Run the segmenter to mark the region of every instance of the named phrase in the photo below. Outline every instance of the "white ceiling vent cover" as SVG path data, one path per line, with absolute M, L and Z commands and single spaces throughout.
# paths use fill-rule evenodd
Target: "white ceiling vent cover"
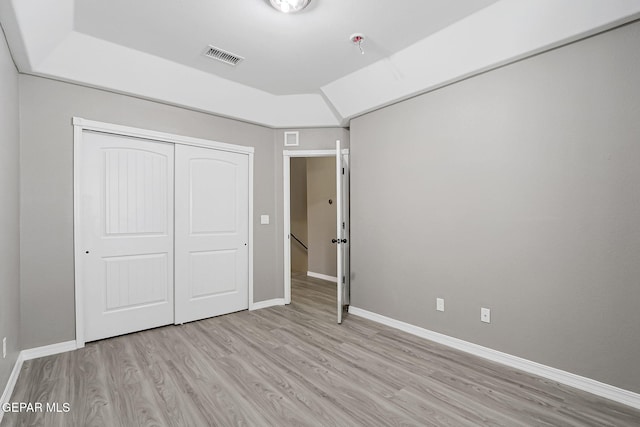
M 229 65 L 235 66 L 245 58 L 235 54 L 228 52 L 224 50 L 211 45 L 209 45 L 202 55 L 220 61 Z

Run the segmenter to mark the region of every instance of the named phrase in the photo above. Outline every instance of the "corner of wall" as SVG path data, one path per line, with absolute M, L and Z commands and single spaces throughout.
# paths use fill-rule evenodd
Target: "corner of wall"
M 19 360 L 20 342 L 20 260 L 19 256 L 20 248 L 20 148 L 19 103 L 19 74 L 5 38 L 4 33 L 0 30 L 0 93 L 4 94 L 0 100 L 0 138 L 3 142 L 0 146 L 0 233 L 3 237 L 0 241 L 0 309 L 0 352 L 3 346 L 2 341 L 6 339 L 7 356 L 0 355 L 0 390 L 4 390 L 3 399 L 8 399 L 5 386 L 11 382 Z

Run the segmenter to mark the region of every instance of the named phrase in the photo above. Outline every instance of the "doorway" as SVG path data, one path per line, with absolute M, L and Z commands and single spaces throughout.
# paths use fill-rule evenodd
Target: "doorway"
M 292 269 L 300 270 L 306 268 L 303 274 L 337 283 L 337 320 L 341 323 L 343 310 L 349 303 L 349 220 L 348 149 L 343 149 L 340 141 L 336 141 L 336 150 L 299 150 L 283 152 L 284 210 L 284 288 L 285 304 L 291 304 L 291 285 Z M 292 201 L 292 173 L 305 176 L 307 202 L 304 207 L 299 200 Z M 328 165 L 332 167 L 335 179 L 325 179 Z M 311 226 L 306 226 L 306 237 L 304 221 L 310 219 L 309 210 L 315 223 Z M 301 183 L 296 182 L 293 186 L 294 192 Z M 320 179 L 328 182 L 314 182 Z M 304 174 L 300 174 L 300 170 L 304 170 Z
M 308 276 L 333 282 L 337 282 L 336 247 L 331 241 L 335 236 L 336 203 L 335 164 L 334 157 L 295 157 L 291 159 L 290 180 L 291 189 L 290 206 L 291 229 L 290 233 L 291 263 L 291 272 L 295 275 L 302 274 Z

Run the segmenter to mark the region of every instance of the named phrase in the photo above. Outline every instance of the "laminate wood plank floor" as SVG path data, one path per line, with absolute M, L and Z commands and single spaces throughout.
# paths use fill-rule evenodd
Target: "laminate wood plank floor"
M 69 403 L 70 412 L 6 413 L 1 426 L 403 426 L 640 426 L 640 411 L 566 386 L 485 360 L 348 314 L 342 326 L 335 323 L 335 284 L 295 274 L 293 280 L 291 305 L 236 313 L 177 326 L 169 326 L 90 343 L 84 349 L 25 362 L 11 402 Z

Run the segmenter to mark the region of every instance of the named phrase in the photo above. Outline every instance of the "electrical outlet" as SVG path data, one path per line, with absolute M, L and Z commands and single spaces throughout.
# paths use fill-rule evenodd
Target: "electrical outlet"
M 3 359 L 6 358 L 7 350 L 7 339 L 5 336 L 2 341 L 2 351 Z
M 490 323 L 490 309 L 486 308 L 481 308 L 481 321 L 486 323 Z
M 444 311 L 444 299 L 442 298 L 437 298 L 436 301 L 436 310 L 439 311 Z

